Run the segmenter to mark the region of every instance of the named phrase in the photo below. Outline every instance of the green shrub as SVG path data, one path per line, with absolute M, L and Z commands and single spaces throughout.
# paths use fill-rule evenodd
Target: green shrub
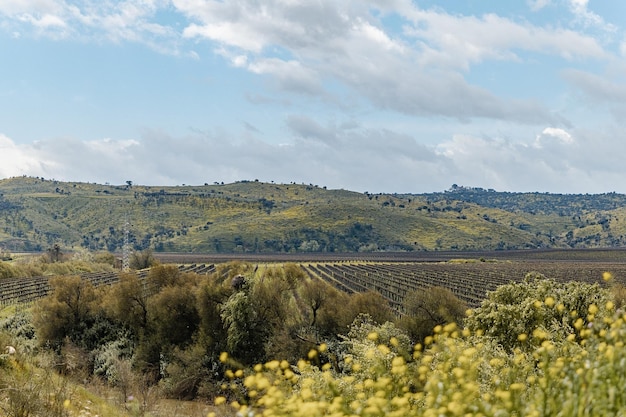
M 609 291 L 601 288 L 598 284 L 589 284 L 577 282 L 558 283 L 539 274 L 528 274 L 524 281 L 501 286 L 487 295 L 481 306 L 473 310 L 465 323 L 471 331 L 481 331 L 508 350 L 518 348 L 531 349 L 542 341 L 532 336 L 535 332 L 547 331 L 552 338 L 562 340 L 572 333 L 576 323 L 580 326 L 587 326 L 589 322 L 588 310 L 590 305 L 603 305 L 611 299 Z
M 426 336 L 431 335 L 435 326 L 450 323 L 461 323 L 465 317 L 467 308 L 467 304 L 458 299 L 449 289 L 436 286 L 430 288 L 417 290 L 407 293 L 403 302 L 403 315 L 399 321 L 399 327 L 403 329 L 415 343 L 422 343 Z

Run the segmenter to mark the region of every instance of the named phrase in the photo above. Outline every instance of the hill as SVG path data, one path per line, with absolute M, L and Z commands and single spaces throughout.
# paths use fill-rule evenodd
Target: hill
M 497 249 L 618 247 L 626 242 L 626 196 L 614 193 L 598 195 L 574 195 L 527 193 L 511 193 L 455 186 L 441 193 L 419 194 L 373 194 L 329 189 L 310 184 L 279 184 L 245 181 L 228 184 L 212 184 L 159 187 L 128 184 L 118 185 L 65 182 L 29 177 L 16 177 L 0 180 L 0 245 L 6 251 L 32 251 L 45 250 L 58 243 L 62 248 L 120 251 L 127 236 L 134 249 L 152 248 L 157 251 L 190 252 L 331 252 L 439 250 L 492 250 Z

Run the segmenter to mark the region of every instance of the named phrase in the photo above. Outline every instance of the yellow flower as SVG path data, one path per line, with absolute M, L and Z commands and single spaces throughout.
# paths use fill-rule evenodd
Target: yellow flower
M 388 346 L 381 344 L 382 345 L 378 345 L 377 348 L 379 351 L 385 355 L 389 354 L 391 352 Z
M 583 318 L 578 318 L 574 324 L 575 329 L 580 330 L 582 329 L 584 323 L 582 319 Z
M 228 356 L 229 357 L 227 352 L 222 352 L 219 358 L 220 362 L 225 362 L 228 360 Z
M 553 307 L 555 303 L 555 299 L 553 297 L 549 296 L 545 298 L 544 303 L 547 307 Z
M 222 396 L 219 396 L 215 398 L 214 403 L 217 406 L 224 404 L 226 402 L 226 398 Z
M 519 334 L 517 338 L 519 340 L 517 341 L 523 342 L 527 340 L 527 334 L 523 333 L 521 334 Z
M 544 339 L 545 339 L 548 337 L 548 333 L 542 329 L 538 328 L 533 331 L 533 337 L 534 337 L 541 340 Z
M 603 280 L 606 282 L 612 281 L 613 277 L 612 273 L 608 272 L 604 272 L 602 275 Z
M 456 323 L 450 323 L 446 325 L 445 326 L 443 329 L 445 332 L 450 333 L 451 333 L 457 329 L 457 327 Z

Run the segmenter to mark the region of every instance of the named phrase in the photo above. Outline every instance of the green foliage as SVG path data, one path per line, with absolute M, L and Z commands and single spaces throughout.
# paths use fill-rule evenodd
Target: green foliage
M 590 196 L 574 196 L 531 193 L 502 193 L 458 188 L 452 192 L 415 195 L 372 195 L 300 184 L 267 184 L 249 181 L 223 185 L 183 186 L 171 187 L 119 186 L 51 181 L 25 177 L 0 180 L 1 205 L 0 230 L 4 230 L 0 244 L 14 252 L 29 250 L 44 251 L 56 244 L 68 249 L 81 247 L 96 251 L 119 252 L 124 245 L 125 232 L 120 220 L 127 215 L 133 220 L 129 235 L 135 254 L 143 251 L 246 252 L 347 252 L 386 250 L 445 250 L 562 247 L 617 247 L 626 243 L 626 227 L 617 220 L 623 217 L 626 196 L 612 193 Z
M 128 385 L 127 369 L 126 368 L 129 364 L 129 360 L 133 351 L 134 343 L 128 335 L 122 335 L 116 339 L 97 348 L 94 352 L 94 359 L 93 374 L 103 378 L 107 382 L 113 386 L 121 386 Z
M 18 275 L 16 270 L 12 265 L 7 262 L 4 262 L 0 261 L 0 279 L 5 279 L 15 277 Z
M 189 400 L 197 398 L 200 390 L 203 390 L 202 394 L 206 395 L 211 393 L 207 391 L 207 386 L 211 383 L 215 384 L 215 373 L 220 366 L 217 357 L 212 357 L 207 355 L 205 349 L 199 344 L 194 344 L 184 349 L 175 349 L 173 352 L 165 370 L 165 377 L 161 382 L 161 386 L 168 397 L 173 398 Z M 215 392 L 215 388 L 213 388 L 213 395 Z
M 175 265 L 158 265 L 150 269 L 147 278 L 148 286 L 151 287 L 151 291 L 156 292 L 160 291 L 164 287 L 176 285 L 180 282 L 182 273 Z
M 394 319 L 394 315 L 387 300 L 379 293 L 374 291 L 370 291 L 362 293 L 356 293 L 351 296 L 348 308 L 350 312 L 350 323 L 360 314 L 367 314 L 377 323 L 381 324 Z
M 21 278 L 39 276 L 73 275 L 77 274 L 94 272 L 109 271 L 113 271 L 113 263 L 109 261 L 109 254 L 91 258 L 79 252 L 79 256 L 73 256 L 59 262 L 52 263 L 48 262 L 47 256 L 25 257 L 19 258 L 9 262 L 4 262 L 0 261 L 0 279 L 13 278 Z
M 589 284 L 577 282 L 560 283 L 537 274 L 530 273 L 522 283 L 513 283 L 499 287 L 488 295 L 479 308 L 472 311 L 465 323 L 471 331 L 480 331 L 492 338 L 509 351 L 517 348 L 532 349 L 542 342 L 542 338 L 532 336 L 547 332 L 553 340 L 563 340 L 577 328 L 588 326 L 594 317 L 587 315 L 591 305 L 603 305 L 611 299 L 609 290 L 599 288 L 599 284 Z
M 121 273 L 119 276 L 119 282 L 110 289 L 102 300 L 102 305 L 107 314 L 113 319 L 132 330 L 137 336 L 144 332 L 148 324 L 148 292 L 146 288 L 135 273 Z
M 450 290 L 445 288 L 437 286 L 422 290 L 417 290 L 407 293 L 403 302 L 403 310 L 404 314 L 400 320 L 399 325 L 409 336 L 415 343 L 422 343 L 427 336 L 431 335 L 434 328 L 438 325 L 443 325 L 447 323 L 461 323 L 465 316 L 468 306 L 456 297 Z
M 307 415 L 421 417 L 448 416 L 607 416 L 622 415 L 626 401 L 626 392 L 620 388 L 626 381 L 626 351 L 623 347 L 626 334 L 626 317 L 616 310 L 612 301 L 602 305 L 591 304 L 587 312 L 594 316 L 588 321 L 594 325 L 574 329 L 574 333 L 566 339 L 557 339 L 546 333 L 541 335 L 542 343 L 533 345 L 528 351 L 505 351 L 494 338 L 481 332 L 474 333 L 451 324 L 436 327 L 433 336 L 427 338 L 424 348 L 417 346 L 409 356 L 401 351 L 396 329 L 389 325 L 375 327 L 357 326 L 350 341 L 350 353 L 344 357 L 338 371 L 328 364 L 318 366 L 317 356 L 325 354 L 327 346 L 323 345 L 309 355 L 310 361 L 301 361 L 295 372 L 288 364 L 272 361 L 257 367 L 241 379 L 247 393 L 255 393 L 230 404 L 233 410 L 243 415 L 260 413 L 275 416 Z M 224 403 L 224 398 L 217 398 L 216 403 Z M 364 332 L 372 330 L 364 339 Z
M 195 332 L 199 324 L 199 318 L 196 306 L 196 301 L 194 292 L 191 287 L 184 285 L 177 286 L 168 286 L 163 288 L 160 292 L 149 299 L 149 307 L 151 322 L 151 327 L 162 344 L 166 346 L 172 346 L 183 347 L 189 344 L 192 340 L 192 336 Z
M 142 251 L 135 251 L 130 255 L 129 264 L 130 268 L 137 270 L 149 268 L 156 264 L 156 260 L 151 249 L 146 249 Z
M 79 338 L 89 320 L 96 297 L 95 291 L 91 283 L 76 276 L 68 276 L 66 277 L 55 277 L 50 280 L 52 291 L 51 295 L 42 299 L 36 303 L 34 310 L 34 323 L 41 344 L 51 344 L 58 347 L 67 336 L 75 340 Z
M 352 296 L 339 291 L 325 283 L 327 292 L 326 300 L 319 309 L 317 315 L 317 319 L 314 327 L 319 333 L 320 337 L 324 339 L 334 337 L 339 334 L 343 334 L 347 331 L 349 326 L 359 312 L 353 310 L 351 300 Z
M 328 284 L 319 279 L 312 279 L 304 282 L 301 297 L 306 306 L 310 309 L 310 325 L 315 326 L 316 324 L 318 312 L 330 300 L 331 296 Z
M 46 297 L 38 301 L 33 308 L 33 322 L 39 343 L 44 346 L 50 346 L 59 351 L 63 346 L 74 345 L 79 349 L 91 350 L 102 344 L 117 337 L 120 328 L 108 318 L 100 307 L 99 301 L 103 298 L 90 282 L 77 276 L 62 276 L 51 279 L 52 292 Z
M 79 380 L 102 380 L 125 401 L 130 394 L 142 399 L 126 406 L 138 414 L 146 413 L 157 389 L 169 397 L 185 399 L 206 398 L 218 404 L 227 400 L 219 396 L 230 386 L 234 409 L 215 409 L 224 415 L 253 413 L 279 416 L 304 415 L 364 416 L 547 415 L 620 415 L 626 396 L 619 387 L 626 385 L 626 318 L 608 289 L 581 283 L 560 283 L 532 274 L 523 282 L 500 287 L 461 324 L 462 304 L 438 287 L 408 297 L 405 309 L 440 316 L 431 332 L 418 346 L 404 330 L 403 321 L 396 321 L 379 297 L 371 293 L 346 295 L 320 281 L 310 280 L 294 265 L 253 267 L 247 264 L 233 264 L 208 277 L 177 273 L 166 267 L 155 268 L 154 276 L 144 284 L 135 274 L 123 274 L 118 284 L 94 290 L 74 276 L 53 279 L 54 290 L 32 310 L 40 346 L 57 348 L 47 366 Z M 0 355 L 0 406 L 5 415 L 56 415 L 71 414 L 65 403 L 69 393 L 51 374 L 30 371 L 32 364 L 23 362 L 37 351 L 29 348 L 35 337 L 26 312 L 0 323 L 0 344 L 16 344 L 18 355 Z M 229 273 L 246 273 L 246 284 L 239 290 L 232 288 Z M 312 320 L 314 303 L 318 302 L 316 320 Z
M 239 291 L 230 296 L 223 306 L 221 312 L 221 316 L 227 333 L 226 344 L 227 350 L 248 365 L 259 361 L 264 357 L 263 346 L 269 333 L 269 325 L 259 320 L 257 313 L 253 308 L 252 301 L 250 295 L 243 291 Z

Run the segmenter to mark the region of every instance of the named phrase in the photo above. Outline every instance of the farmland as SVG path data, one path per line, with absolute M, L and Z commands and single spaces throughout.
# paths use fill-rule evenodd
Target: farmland
M 29 303 L 37 300 L 48 295 L 51 289 L 48 276 L 33 277 L 16 279 L 7 279 L 0 281 L 0 305 L 5 305 Z M 96 287 L 100 286 L 113 284 L 119 281 L 119 272 L 94 272 L 96 273 L 81 274 L 81 278 L 88 281 Z M 199 274 L 206 274 L 214 271 L 214 265 L 181 265 L 178 269 L 182 272 L 193 272 Z M 148 273 L 147 269 L 136 272 L 139 278 L 144 281 Z
M 574 281 L 603 284 L 602 277 L 603 272 L 611 272 L 616 282 L 626 284 L 626 252 L 619 250 L 597 250 L 563 251 L 554 250 L 548 251 L 475 252 L 467 253 L 452 252 L 408 253 L 330 254 L 189 254 L 173 253 L 156 255 L 160 262 L 180 265 L 181 271 L 207 274 L 215 270 L 214 265 L 231 261 L 245 262 L 260 265 L 268 265 L 280 263 L 294 263 L 303 269 L 309 277 L 322 280 L 345 293 L 376 291 L 386 299 L 394 310 L 398 311 L 406 294 L 411 291 L 437 286 L 447 288 L 471 307 L 477 307 L 489 292 L 504 284 L 522 281 L 528 273 L 538 273 L 560 282 Z M 0 281 L 0 305 L 30 302 L 46 295 L 50 288 L 47 276 Z M 81 275 L 96 286 L 112 284 L 119 279 L 117 272 L 99 272 Z M 139 278 L 145 278 L 147 271 L 138 271 Z
M 382 294 L 394 309 L 398 309 L 407 292 L 437 286 L 448 288 L 459 298 L 472 307 L 479 305 L 488 291 L 494 291 L 498 286 L 513 282 L 521 282 L 528 273 L 538 273 L 560 282 L 574 281 L 603 284 L 602 276 L 603 272 L 611 272 L 616 282 L 626 284 L 626 251 L 614 249 L 598 250 L 497 251 L 486 252 L 414 252 L 351 254 L 242 254 L 236 255 L 158 254 L 159 259 L 170 262 L 221 262 L 234 259 L 253 263 L 292 262 L 301 266 L 310 277 L 322 279 L 336 288 L 349 293 L 374 290 Z

